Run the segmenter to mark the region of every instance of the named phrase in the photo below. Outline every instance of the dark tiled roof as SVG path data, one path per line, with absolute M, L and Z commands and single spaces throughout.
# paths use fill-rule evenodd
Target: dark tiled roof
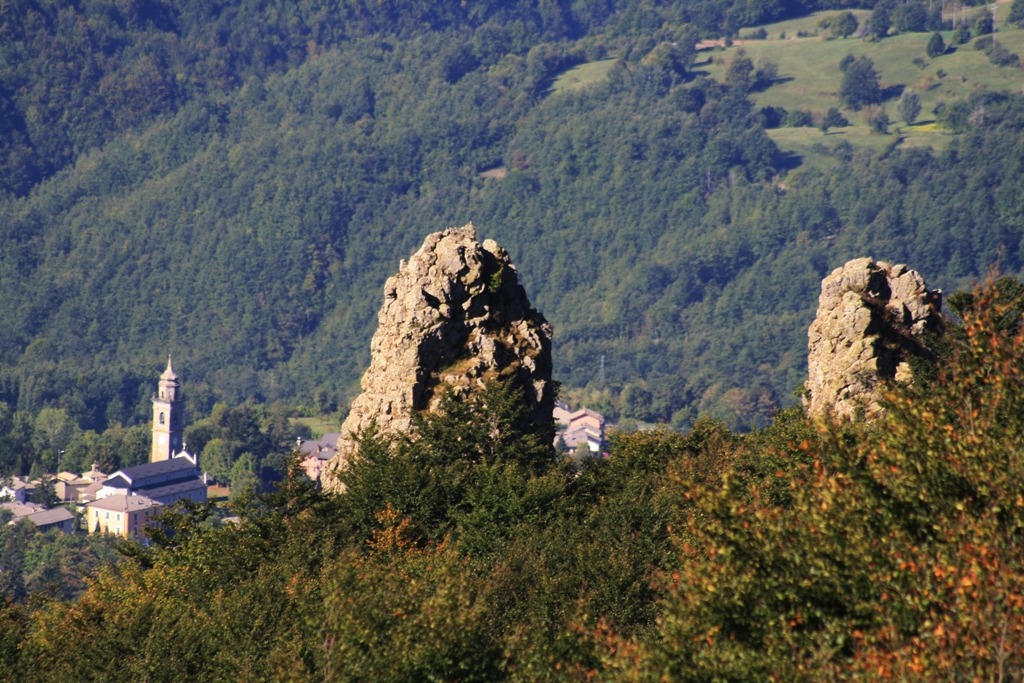
M 182 471 L 195 469 L 196 466 L 188 459 L 183 457 L 175 457 L 167 460 L 143 464 L 119 470 L 116 474 L 123 474 L 128 479 L 132 481 L 139 479 Z
M 155 499 L 170 495 L 198 489 L 206 490 L 206 485 L 198 476 L 182 482 L 178 482 L 170 484 L 136 489 L 137 495 L 143 495 L 152 499 Z
M 327 433 L 317 440 L 303 441 L 299 446 L 299 451 L 304 454 L 311 454 L 315 453 L 320 449 L 325 449 L 335 451 L 340 437 L 340 433 Z
M 129 488 L 129 481 L 124 477 L 119 474 L 109 478 L 99 486 L 104 486 L 116 488 Z
M 60 523 L 74 519 L 74 514 L 62 506 L 30 514 L 26 517 L 38 526 L 44 526 L 52 524 Z

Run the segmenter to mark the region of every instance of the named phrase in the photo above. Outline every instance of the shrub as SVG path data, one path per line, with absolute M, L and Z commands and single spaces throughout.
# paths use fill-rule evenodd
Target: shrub
M 961 23 L 955 30 L 953 35 L 952 42 L 959 45 L 967 43 L 972 37 L 970 28 L 967 23 Z
M 864 111 L 864 120 L 874 133 L 887 134 L 890 123 L 890 119 L 884 109 L 878 106 L 869 106 Z
M 786 117 L 786 127 L 808 127 L 813 126 L 813 116 L 808 110 L 791 110 Z
M 830 128 L 845 127 L 850 125 L 849 120 L 845 118 L 837 108 L 831 107 L 823 117 L 820 126 L 821 131 L 826 133 Z

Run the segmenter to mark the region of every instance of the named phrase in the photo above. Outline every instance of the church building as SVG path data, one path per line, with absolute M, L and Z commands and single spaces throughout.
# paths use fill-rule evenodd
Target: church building
M 197 456 L 188 453 L 183 440 L 184 424 L 184 403 L 179 379 L 174 370 L 169 356 L 166 370 L 160 376 L 157 393 L 153 397 L 152 445 L 148 463 L 118 470 L 108 477 L 96 493 L 96 501 L 88 505 L 89 532 L 94 533 L 107 533 L 129 536 L 140 535 L 157 507 L 170 505 L 179 500 L 186 499 L 199 503 L 207 501 L 207 491 L 205 479 L 200 470 Z

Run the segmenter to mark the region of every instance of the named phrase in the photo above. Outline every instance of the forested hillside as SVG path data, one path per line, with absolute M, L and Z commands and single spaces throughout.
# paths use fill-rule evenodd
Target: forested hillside
M 554 323 L 556 375 L 568 392 L 612 416 L 687 426 L 702 414 L 720 416 L 736 427 L 763 425 L 803 381 L 805 337 L 822 275 L 854 255 L 907 261 L 939 286 L 957 286 L 998 262 L 1006 273 L 1019 271 L 1024 219 L 1018 207 L 1024 105 L 1019 96 L 980 90 L 958 103 L 944 151 L 838 145 L 821 151 L 830 162 L 803 169 L 801 157 L 780 150 L 765 133 L 766 113 L 751 101 L 751 82 L 731 76 L 715 81 L 693 47 L 698 39 L 821 9 L 821 4 L 588 2 L 380 3 L 176 3 L 154 2 L 6 2 L 0 15 L 0 100 L 3 197 L 0 212 L 0 401 L 31 416 L 52 405 L 66 410 L 82 430 L 134 424 L 146 415 L 150 378 L 169 350 L 186 376 L 193 415 L 207 414 L 216 400 L 285 400 L 330 412 L 352 398 L 365 365 L 383 281 L 430 231 L 471 221 L 510 250 L 533 302 Z M 576 64 L 613 59 L 608 75 L 583 88 L 549 93 L 552 78 Z

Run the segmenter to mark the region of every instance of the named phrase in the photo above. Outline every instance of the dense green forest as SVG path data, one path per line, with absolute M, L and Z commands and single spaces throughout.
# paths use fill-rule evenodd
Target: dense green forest
M 1019 536 L 1024 524 L 1024 474 L 1020 457 L 1024 408 L 1020 283 L 1015 283 L 1006 306 L 998 288 L 961 299 L 964 325 L 951 331 L 948 350 L 930 381 L 888 392 L 883 417 L 876 423 L 813 423 L 798 408 L 782 412 L 765 428 L 738 435 L 719 423 L 701 419 L 688 433 L 653 431 L 615 435 L 610 459 L 577 463 L 556 457 L 549 444 L 551 424 L 531 424 L 514 390 L 498 382 L 470 399 L 446 398 L 438 412 L 419 417 L 418 436 L 388 440 L 368 433 L 353 466 L 343 476 L 349 492 L 326 496 L 296 471 L 272 494 L 236 500 L 237 523 L 216 524 L 212 506 L 173 508 L 147 548 L 126 544 L 119 565 L 99 571 L 79 599 L 0 602 L 0 661 L 16 680 L 138 680 L 623 681 L 1016 680 L 1024 670 L 1024 564 Z
M 939 118 L 952 139 L 941 151 L 841 144 L 822 149 L 815 165 L 777 147 L 765 131 L 774 113 L 754 105 L 751 94 L 771 83 L 771 69 L 732 69 L 721 81 L 708 77 L 710 58 L 692 48 L 698 39 L 835 7 L 836 3 L 710 2 L 628 2 L 338 3 L 32 2 L 4 2 L 0 18 L 0 180 L 0 399 L 4 424 L 35 422 L 43 409 L 63 410 L 78 429 L 98 433 L 145 422 L 153 373 L 169 350 L 186 376 L 190 415 L 209 416 L 215 403 L 286 401 L 295 408 L 325 414 L 345 409 L 365 365 L 383 281 L 429 232 L 471 221 L 510 250 L 533 302 L 554 323 L 556 376 L 570 397 L 612 417 L 688 427 L 701 415 L 718 416 L 737 429 L 764 425 L 803 381 L 805 337 L 822 275 L 849 258 L 864 255 L 909 263 L 937 285 L 952 288 L 982 275 L 996 262 L 1009 274 L 1020 270 L 1021 97 L 983 89 L 944 106 Z M 607 77 L 577 90 L 548 92 L 553 78 L 576 64 L 613 59 Z M 932 30 L 935 16 L 919 26 L 913 14 L 889 30 Z

